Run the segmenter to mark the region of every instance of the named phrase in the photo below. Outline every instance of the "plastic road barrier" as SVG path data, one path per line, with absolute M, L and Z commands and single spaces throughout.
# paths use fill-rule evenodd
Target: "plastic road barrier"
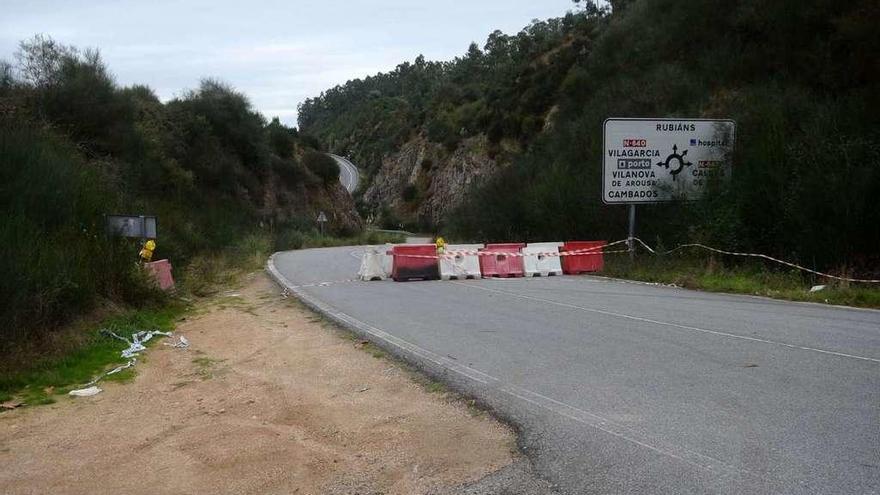
M 435 280 L 440 278 L 440 273 L 435 244 L 404 244 L 402 245 L 395 245 L 390 252 L 393 258 L 392 277 L 394 281 L 402 281 L 415 279 L 430 280 Z
M 578 274 L 603 271 L 604 263 L 604 256 L 602 250 L 608 241 L 568 241 L 560 248 L 560 252 L 584 251 L 580 254 L 562 256 L 561 264 L 564 274 Z
M 544 253 L 558 253 L 560 248 L 564 244 L 561 242 L 547 242 L 543 243 L 529 243 L 526 247 L 522 249 L 523 255 L 524 272 L 526 277 L 560 275 L 563 273 L 559 256 L 548 256 Z
M 386 242 L 384 250 L 380 251 L 382 269 L 384 273 L 386 278 L 390 277 L 393 267 L 393 258 L 390 254 L 395 244 L 387 243 Z
M 485 248 L 479 251 L 485 253 L 490 252 L 495 254 L 480 254 L 479 259 L 481 272 L 483 277 L 522 277 L 524 273 L 523 259 L 521 255 L 512 255 L 509 253 L 521 253 L 522 249 L 525 245 L 521 243 L 506 243 L 504 244 L 487 244 Z
M 448 254 L 440 259 L 440 275 L 443 280 L 458 279 L 475 279 L 481 277 L 480 263 L 476 254 L 456 254 L 456 252 L 463 251 L 474 252 L 482 248 L 483 244 L 458 244 L 456 245 L 446 245 L 445 249 Z
M 163 290 L 168 290 L 174 287 L 175 284 L 172 275 L 172 266 L 166 258 L 155 262 L 144 263 L 144 267 L 154 280 L 159 288 Z
M 360 268 L 358 272 L 358 276 L 360 280 L 368 281 L 377 280 L 385 280 L 389 274 L 383 267 L 384 258 L 391 258 L 386 255 L 381 254 L 378 248 L 371 246 L 365 248 Z

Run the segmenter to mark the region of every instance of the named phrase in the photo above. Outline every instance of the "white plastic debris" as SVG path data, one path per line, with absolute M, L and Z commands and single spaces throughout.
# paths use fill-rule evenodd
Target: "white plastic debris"
M 176 348 L 186 349 L 189 348 L 189 341 L 183 336 L 178 336 L 178 341 L 173 343 L 165 342 L 164 345 Z
M 98 393 L 102 392 L 102 389 L 96 386 L 91 386 L 83 389 L 71 390 L 69 393 L 70 396 L 83 397 L 93 396 L 98 394 Z
M 125 358 L 129 359 L 127 363 L 119 366 L 98 376 L 84 385 L 85 388 L 70 391 L 69 394 L 73 396 L 91 396 L 100 393 L 102 390 L 94 385 L 102 379 L 110 375 L 112 375 L 135 365 L 137 361 L 136 354 L 146 349 L 143 344 L 152 339 L 155 335 L 172 336 L 172 332 L 152 331 L 141 331 L 133 334 L 131 340 L 125 338 L 107 329 L 103 329 L 101 332 L 123 341 L 129 344 L 128 348 L 122 351 L 121 356 Z M 183 336 L 179 336 L 177 342 L 164 344 L 177 348 L 181 348 L 185 349 L 189 347 L 189 341 Z
M 107 376 L 114 374 L 126 369 L 135 365 L 137 361 L 136 358 L 132 358 L 125 364 L 117 367 L 100 375 L 91 381 L 85 384 L 84 386 L 87 387 L 95 384 L 99 381 Z
M 811 293 L 818 292 L 824 290 L 826 287 L 826 285 L 815 285 L 808 291 Z
M 122 351 L 121 357 L 128 359 L 133 357 L 147 348 L 143 345 L 150 340 L 156 335 L 171 336 L 172 332 L 164 332 L 156 330 L 152 331 L 141 331 L 133 334 L 131 340 L 122 337 L 109 330 L 104 329 L 103 332 L 129 344 L 128 348 Z

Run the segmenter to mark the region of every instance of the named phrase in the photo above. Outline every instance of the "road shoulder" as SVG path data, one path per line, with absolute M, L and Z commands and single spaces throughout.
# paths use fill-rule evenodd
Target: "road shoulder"
M 0 484 L 6 493 L 44 493 L 61 489 L 66 493 L 293 493 L 457 493 L 459 487 L 485 478 L 490 473 L 507 473 L 516 459 L 513 431 L 428 382 L 418 384 L 406 368 L 386 358 L 380 350 L 347 335 L 280 292 L 264 274 L 254 274 L 237 290 L 224 292 L 203 305 L 179 324 L 176 333 L 187 337 L 192 347 L 186 350 L 159 345 L 147 353 L 133 384 L 107 386 L 99 396 L 67 400 L 39 409 L 19 410 L 0 416 L 0 462 L 6 467 L 0 475 Z

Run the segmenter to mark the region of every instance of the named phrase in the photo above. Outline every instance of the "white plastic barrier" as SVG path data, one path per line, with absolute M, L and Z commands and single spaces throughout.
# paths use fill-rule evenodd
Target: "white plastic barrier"
M 381 266 L 386 278 L 391 276 L 393 268 L 393 256 L 388 254 L 392 249 L 395 244 L 387 243 L 381 246 L 377 246 L 381 260 Z
M 374 246 L 369 246 L 364 249 L 361 265 L 358 274 L 359 279 L 364 281 L 379 280 L 384 280 L 389 276 L 391 268 L 391 256 L 384 254 L 390 249 L 385 246 L 378 247 Z
M 440 259 L 440 267 L 441 279 L 445 280 L 456 279 L 481 278 L 481 272 L 479 263 L 479 259 L 477 255 L 457 255 L 453 258 L 448 258 L 444 257 Z M 446 246 L 446 252 L 450 253 L 458 251 L 476 251 L 484 247 L 482 244 L 451 244 Z
M 530 243 L 522 249 L 524 268 L 524 273 L 526 277 L 541 276 L 562 275 L 562 268 L 559 256 L 547 256 L 540 253 L 556 253 L 563 244 L 562 242 L 545 242 L 543 243 Z

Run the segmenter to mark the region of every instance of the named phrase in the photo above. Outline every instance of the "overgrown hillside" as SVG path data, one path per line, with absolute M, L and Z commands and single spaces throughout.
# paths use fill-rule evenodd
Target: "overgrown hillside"
M 338 183 L 336 163 L 314 149 L 314 141 L 275 120 L 268 122 L 253 110 L 246 96 L 213 79 L 165 104 L 147 86 L 118 87 L 96 51 L 81 51 L 39 36 L 22 44 L 15 64 L 0 64 L 0 243 L 3 247 L 0 269 L 0 350 L 11 341 L 31 340 L 92 307 L 102 298 L 136 304 L 155 296 L 134 268 L 139 246 L 135 240 L 114 239 L 105 234 L 103 215 L 115 213 L 158 215 L 158 258 L 170 258 L 179 276 L 194 256 L 225 251 L 241 258 L 272 247 L 265 245 L 280 234 L 311 229 L 318 208 L 326 210 L 336 233 L 359 231 L 361 224 L 350 198 Z
M 736 119 L 738 132 L 732 180 L 698 203 L 639 206 L 639 235 L 670 246 L 681 241 L 701 241 L 733 249 L 758 251 L 797 260 L 810 266 L 873 274 L 879 267 L 880 211 L 875 205 L 880 189 L 880 35 L 874 27 L 880 20 L 880 7 L 873 1 L 832 2 L 825 0 L 764 2 L 634 0 L 612 2 L 613 10 L 583 4 L 564 17 L 533 23 L 515 36 L 492 32 L 482 49 L 472 44 L 465 55 L 448 62 L 429 62 L 421 57 L 392 71 L 330 89 L 301 105 L 300 130 L 316 135 L 338 153 L 347 153 L 367 171 L 361 206 L 386 223 L 402 222 L 478 240 L 506 239 L 619 238 L 626 236 L 626 208 L 605 206 L 600 197 L 602 122 L 608 117 L 692 117 Z

